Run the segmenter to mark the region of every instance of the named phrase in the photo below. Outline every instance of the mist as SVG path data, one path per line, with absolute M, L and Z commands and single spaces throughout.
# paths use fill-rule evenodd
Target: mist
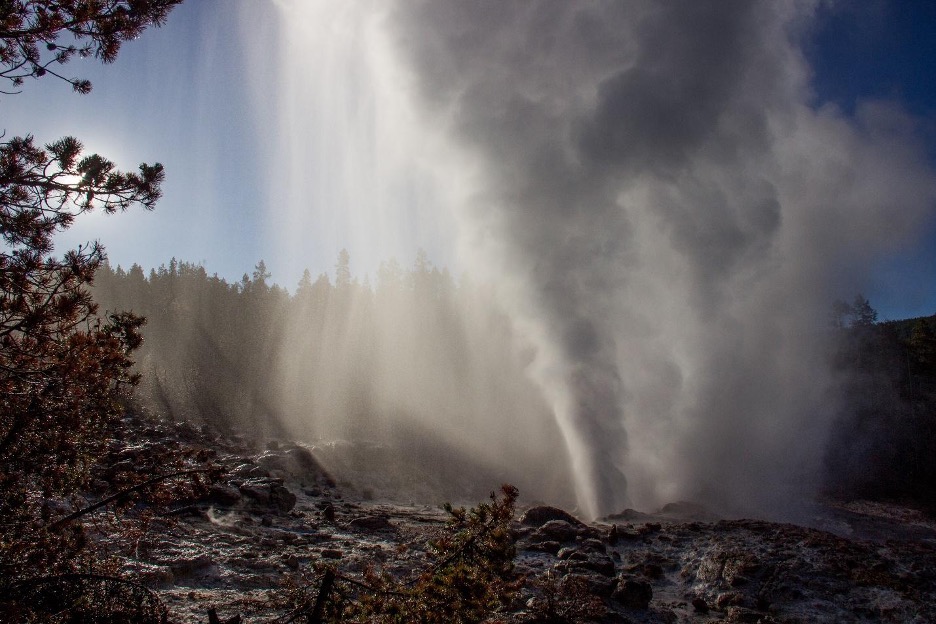
M 164 420 L 201 423 L 260 450 L 298 442 L 314 449 L 317 459 L 346 485 L 367 496 L 428 502 L 479 500 L 504 481 L 522 487 L 528 500 L 544 500 L 568 506 L 575 504 L 562 438 L 538 389 L 523 372 L 530 355 L 517 347 L 510 321 L 496 304 L 492 288 L 435 267 L 423 251 L 406 267 L 392 259 L 381 264 L 374 280 L 354 274 L 351 255 L 342 250 L 331 274 L 305 274 L 291 293 L 274 283 L 263 260 L 237 283 L 228 283 L 199 265 L 174 260 L 145 275 L 141 267 L 102 267 L 95 279 L 95 296 L 105 310 L 131 309 L 147 318 L 144 343 L 137 355 L 137 368 L 144 378 L 135 394 L 138 407 Z
M 280 29 L 251 43 L 275 59 L 254 71 L 262 120 L 269 123 L 271 231 L 279 232 L 278 254 L 300 255 L 308 228 L 324 228 L 374 276 L 379 260 L 406 255 L 407 243 L 417 239 L 434 260 L 491 287 L 490 307 L 508 323 L 502 333 L 491 333 L 479 319 L 489 318 L 463 300 L 456 308 L 462 334 L 444 336 L 460 359 L 452 361 L 437 333 L 400 330 L 401 300 L 355 300 L 321 334 L 330 355 L 311 369 L 299 354 L 313 344 L 302 316 L 286 321 L 285 340 L 270 357 L 282 375 L 277 412 L 292 433 L 336 435 L 334 425 L 360 414 L 379 415 L 367 428 L 369 435 L 426 435 L 533 484 L 560 457 L 581 513 L 591 517 L 683 499 L 704 502 L 724 512 L 775 515 L 817 491 L 829 427 L 838 408 L 837 381 L 827 365 L 826 325 L 831 301 L 860 287 L 876 261 L 910 241 L 933 217 L 936 179 L 916 138 L 914 119 L 893 102 L 865 101 L 852 116 L 816 101 L 804 52 L 818 2 L 524 2 L 318 2 L 279 0 Z M 351 329 L 368 314 L 369 336 Z

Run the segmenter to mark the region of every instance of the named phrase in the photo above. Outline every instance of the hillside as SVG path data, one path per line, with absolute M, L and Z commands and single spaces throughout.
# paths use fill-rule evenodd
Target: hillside
M 700 505 L 675 502 L 651 514 L 629 510 L 587 523 L 558 508 L 538 506 L 522 494 L 509 522 L 510 540 L 516 552 L 510 576 L 519 582 L 488 622 L 520 624 L 630 623 L 758 623 L 925 622 L 936 619 L 936 522 L 906 507 L 860 501 L 814 505 L 803 526 L 745 519 L 720 519 Z M 415 578 L 434 563 L 432 542 L 447 534 L 451 516 L 441 506 L 372 497 L 367 481 L 351 481 L 322 469 L 315 450 L 286 441 L 268 441 L 262 448 L 220 435 L 210 427 L 148 422 L 128 416 L 123 423 L 98 474 L 103 476 L 116 461 L 143 463 L 167 447 L 209 455 L 225 474 L 199 497 L 160 509 L 142 501 L 122 513 L 120 530 L 105 520 L 109 512 L 100 511 L 93 539 L 106 545 L 114 574 L 140 582 L 136 588 L 163 604 L 168 622 L 280 623 L 309 616 L 310 602 L 319 594 L 326 569 L 337 573 L 335 600 L 365 592 L 373 570 L 382 570 L 399 579 Z M 55 608 L 66 597 L 37 586 L 31 604 Z M 134 602 L 126 599 L 114 621 L 154 621 L 131 616 Z M 96 617 L 109 617 L 102 601 L 92 610 Z

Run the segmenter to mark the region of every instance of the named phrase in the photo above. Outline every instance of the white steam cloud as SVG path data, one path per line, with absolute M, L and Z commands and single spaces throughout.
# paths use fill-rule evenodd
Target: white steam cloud
M 455 191 L 444 195 L 457 217 L 466 267 L 499 278 L 500 298 L 535 353 L 528 370 L 554 411 L 573 461 L 579 505 L 591 516 L 683 498 L 702 500 L 736 511 L 770 511 L 809 491 L 819 471 L 825 434 L 835 406 L 823 358 L 822 332 L 831 300 L 860 281 L 878 256 L 899 246 L 933 214 L 936 180 L 914 138 L 913 121 L 894 104 L 866 102 L 852 119 L 830 106 L 814 107 L 809 70 L 799 47 L 815 11 L 815 2 L 692 1 L 407 1 L 355 3 L 367 20 L 374 69 L 385 78 L 368 104 L 379 111 L 383 92 L 394 108 L 406 101 L 406 145 L 433 151 L 434 172 Z

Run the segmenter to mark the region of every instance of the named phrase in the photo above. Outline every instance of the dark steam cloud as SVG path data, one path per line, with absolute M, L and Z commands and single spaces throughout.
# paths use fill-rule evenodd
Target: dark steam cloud
M 852 120 L 832 108 L 811 108 L 808 69 L 797 46 L 815 7 L 809 2 L 690 1 L 406 1 L 395 4 L 386 24 L 403 64 L 411 69 L 424 128 L 444 134 L 473 166 L 462 174 L 471 190 L 460 209 L 478 261 L 503 277 L 503 299 L 537 351 L 529 370 L 553 407 L 575 463 L 580 505 L 595 515 L 687 496 L 740 510 L 776 506 L 812 483 L 831 411 L 830 380 L 823 372 L 821 330 L 837 281 L 847 274 L 856 283 L 880 253 L 898 245 L 933 212 L 934 178 L 912 137 L 912 120 L 893 105 L 868 102 Z

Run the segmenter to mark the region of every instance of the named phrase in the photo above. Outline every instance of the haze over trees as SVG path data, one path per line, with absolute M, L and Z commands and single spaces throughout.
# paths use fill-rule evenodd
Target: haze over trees
M 447 457 L 464 454 L 528 491 L 554 495 L 559 483 L 566 483 L 556 462 L 543 459 L 543 449 L 562 448 L 561 439 L 543 399 L 524 373 L 524 352 L 518 352 L 509 320 L 499 309 L 490 288 L 464 279 L 457 281 L 420 251 L 408 269 L 393 260 L 382 263 L 374 281 L 352 274 L 348 252 L 340 252 L 332 275 L 305 273 L 291 294 L 273 283 L 263 261 L 235 284 L 208 274 L 202 266 L 174 260 L 146 274 L 137 264 L 128 268 L 103 266 L 96 276 L 94 293 L 104 309 L 128 309 L 147 317 L 146 340 L 140 350 L 137 370 L 144 376 L 136 395 L 143 408 L 163 418 L 211 423 L 227 433 L 247 432 L 254 437 L 282 437 L 312 441 L 346 440 L 397 447 L 401 464 L 413 460 L 417 449 L 446 449 Z M 457 478 L 483 494 L 488 484 L 460 473 Z M 432 475 L 456 469 L 446 461 Z
M 131 309 L 149 318 L 137 368 L 144 378 L 137 397 L 146 410 L 163 417 L 211 423 L 228 432 L 311 440 L 348 440 L 390 444 L 425 435 L 425 445 L 452 449 L 462 442 L 481 464 L 528 450 L 525 462 L 536 467 L 535 452 L 557 441 L 545 434 L 533 449 L 530 436 L 550 423 L 548 410 L 525 377 L 523 354 L 516 354 L 510 321 L 499 310 L 489 289 L 465 279 L 457 281 L 420 252 L 408 269 L 393 260 L 382 264 L 373 283 L 352 274 L 349 254 L 343 250 L 336 260 L 333 275 L 305 273 L 292 294 L 274 283 L 262 260 L 236 284 L 208 274 L 202 266 L 174 260 L 146 274 L 137 264 L 126 270 L 104 265 L 97 275 L 95 295 L 107 309 Z M 865 297 L 858 295 L 851 301 L 832 304 L 829 363 L 837 380 L 831 401 L 838 416 L 828 442 L 825 462 L 827 491 L 842 496 L 894 497 L 929 505 L 936 495 L 936 450 L 930 431 L 936 406 L 936 318 L 878 323 L 876 311 Z M 535 493 L 544 483 L 524 484 Z M 503 419 L 516 421 L 514 428 L 504 428 Z

